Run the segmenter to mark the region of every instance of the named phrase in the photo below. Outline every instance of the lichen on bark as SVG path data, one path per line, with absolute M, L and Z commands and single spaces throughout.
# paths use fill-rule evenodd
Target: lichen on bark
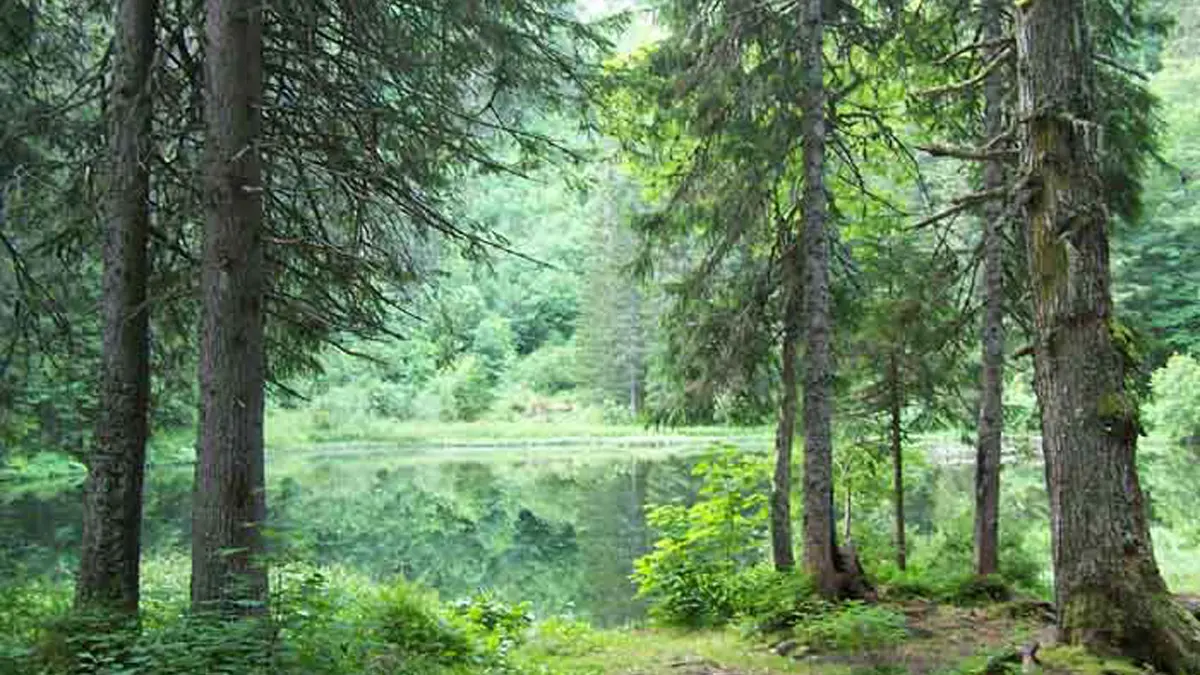
M 1035 330 L 1035 382 L 1041 410 L 1060 639 L 1101 653 L 1127 656 L 1168 672 L 1200 672 L 1200 622 L 1174 603 L 1157 568 L 1137 468 L 1137 403 L 1125 381 L 1130 356 L 1114 329 L 1107 234 L 1108 216 L 1099 169 L 1094 70 L 1083 0 L 1035 1 L 1016 5 L 1023 180 L 1039 188 L 1024 207 Z

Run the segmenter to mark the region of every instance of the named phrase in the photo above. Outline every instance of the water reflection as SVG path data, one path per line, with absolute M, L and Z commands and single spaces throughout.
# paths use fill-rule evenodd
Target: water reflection
M 456 598 L 485 587 L 510 600 L 531 600 L 539 613 L 575 612 L 605 626 L 639 621 L 644 614 L 629 580 L 633 560 L 647 551 L 651 540 L 645 517 L 646 504 L 693 499 L 697 488 L 690 470 L 704 446 L 658 449 L 646 456 L 627 449 L 622 456 L 574 448 L 555 454 L 542 452 L 491 459 L 479 451 L 441 463 L 382 451 L 325 452 L 273 460 L 269 468 L 269 530 L 274 556 L 347 566 L 380 579 L 400 574 L 437 588 L 445 598 Z M 75 566 L 79 538 L 81 498 L 78 486 L 63 484 L 59 490 L 0 500 L 0 573 L 8 577 L 44 572 L 69 577 Z M 192 477 L 191 466 L 151 466 L 146 493 L 145 546 L 147 553 L 188 550 Z

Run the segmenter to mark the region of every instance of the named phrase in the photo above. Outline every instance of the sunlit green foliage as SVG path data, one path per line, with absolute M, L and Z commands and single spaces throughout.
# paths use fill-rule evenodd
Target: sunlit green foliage
M 649 600 L 651 616 L 664 623 L 694 627 L 724 625 L 742 613 L 748 601 L 744 572 L 764 559 L 764 540 L 767 527 L 767 501 L 768 467 L 764 457 L 739 453 L 734 447 L 714 449 L 707 458 L 692 470 L 704 480 L 694 504 L 664 504 L 652 507 L 647 514 L 647 520 L 659 535 L 651 552 L 636 561 L 634 577 L 639 595 Z
M 0 666 L 13 675 L 36 675 L 67 672 L 186 675 L 200 672 L 275 675 L 383 675 L 399 671 L 421 675 L 518 672 L 510 662 L 510 652 L 525 640 L 531 618 L 526 605 L 507 605 L 483 593 L 457 603 L 445 604 L 425 588 L 400 580 L 380 583 L 338 568 L 317 568 L 304 564 L 284 566 L 275 573 L 271 616 L 231 622 L 212 617 L 189 615 L 180 604 L 151 605 L 143 616 L 141 629 L 133 626 L 114 632 L 95 631 L 87 618 L 62 614 L 63 605 L 51 605 L 67 587 L 47 588 L 31 586 L 6 589 L 0 601 L 0 613 L 15 632 L 0 639 Z
M 1200 435 L 1200 362 L 1193 356 L 1176 354 L 1169 359 L 1164 367 L 1154 372 L 1151 380 L 1153 400 L 1149 408 L 1150 418 L 1156 429 L 1172 440 L 1194 439 Z
M 1195 260 L 1200 222 L 1200 208 L 1196 197 L 1200 176 L 1196 168 L 1200 163 L 1200 127 L 1193 105 L 1200 92 L 1200 60 L 1176 58 L 1164 62 L 1162 71 L 1155 75 L 1151 88 L 1162 101 L 1163 131 L 1163 159 L 1169 164 L 1152 168 L 1148 180 L 1142 217 L 1134 226 L 1119 230 L 1114 248 L 1116 293 L 1122 315 L 1127 317 L 1150 338 L 1148 364 L 1151 369 L 1161 366 L 1172 352 L 1195 353 L 1200 346 L 1200 301 L 1196 291 L 1200 284 Z
M 141 630 L 110 633 L 69 614 L 78 536 L 78 490 L 95 401 L 97 263 L 95 233 L 101 78 L 97 78 L 106 22 L 65 2 L 9 2 L 0 8 L 0 538 L 0 672 L 44 675 L 123 664 L 125 673 L 551 673 L 564 657 L 597 674 L 624 663 L 612 646 L 649 653 L 636 672 L 671 672 L 673 638 L 597 632 L 597 626 L 654 620 L 689 627 L 735 624 L 754 636 L 789 636 L 815 652 L 889 648 L 904 637 L 903 619 L 888 608 L 817 601 L 807 578 L 766 567 L 767 436 L 760 434 L 702 457 L 656 448 L 651 460 L 611 444 L 533 447 L 559 435 L 649 435 L 639 423 L 769 422 L 777 393 L 781 251 L 790 245 L 798 186 L 793 10 L 788 3 L 662 2 L 657 25 L 643 17 L 638 51 L 611 62 L 602 137 L 579 130 L 566 105 L 596 91 L 561 57 L 596 56 L 603 40 L 554 1 L 524 0 L 479 13 L 480 3 L 411 2 L 387 17 L 388 4 L 308 1 L 272 11 L 269 103 L 273 288 L 272 362 L 281 381 L 272 403 L 271 532 L 276 563 L 270 617 L 228 625 L 185 613 L 193 419 L 191 256 L 195 252 L 197 13 L 185 4 L 167 7 L 156 123 L 155 422 L 160 432 L 150 457 Z M 1006 449 L 999 577 L 971 577 L 970 462 L 938 455 L 972 421 L 975 234 L 909 227 L 914 213 L 940 207 L 975 179 L 973 170 L 907 156 L 901 146 L 927 137 L 966 143 L 978 137 L 978 102 L 968 87 L 961 97 L 919 97 L 913 90 L 972 77 L 978 62 L 933 63 L 974 37 L 961 2 L 838 4 L 830 51 L 831 191 L 840 233 L 834 254 L 843 414 L 836 449 L 839 520 L 852 508 L 850 534 L 883 599 L 982 604 L 1014 593 L 1046 597 L 1050 554 L 1044 479 L 1029 432 L 1039 426 L 1027 359 L 1014 362 L 1004 400 L 1011 443 Z M 1153 72 L 1148 91 L 1162 101 L 1161 157 L 1151 158 L 1153 98 L 1122 69 L 1101 63 L 1110 208 L 1122 218 L 1113 249 L 1119 318 L 1145 334 L 1154 398 L 1148 410 L 1154 441 L 1200 436 L 1200 299 L 1196 265 L 1199 14 L 1192 2 L 1149 2 L 1179 21 L 1170 42 L 1140 3 L 1093 2 L 1102 50 L 1119 64 Z M 1157 553 L 1174 590 L 1200 590 L 1197 470 L 1192 450 L 1150 442 L 1141 457 Z M 912 552 L 906 573 L 893 568 L 881 413 L 893 392 L 901 394 Z M 716 632 L 679 639 L 698 653 L 733 653 L 740 668 L 774 659 Z M 1046 662 L 1083 671 L 1113 667 L 1066 650 Z M 1010 314 L 1019 327 L 1026 298 L 1010 283 Z M 1011 238 L 1009 271 L 1020 270 L 1022 241 Z

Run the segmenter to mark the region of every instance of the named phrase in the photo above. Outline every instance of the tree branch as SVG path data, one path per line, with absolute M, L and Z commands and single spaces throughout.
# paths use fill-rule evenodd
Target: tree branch
M 1010 192 L 1008 187 L 985 190 L 965 195 L 954 199 L 951 206 L 915 224 L 912 229 L 920 229 L 954 216 L 980 203 L 1008 197 Z
M 1115 69 L 1119 71 L 1143 81 L 1150 81 L 1148 75 L 1132 67 L 1123 64 L 1109 57 L 1095 53 L 1092 58 L 1097 62 Z
M 1012 55 L 1013 51 L 1010 46 L 999 53 L 976 75 L 966 80 L 917 92 L 918 96 L 929 97 L 936 97 L 957 91 L 974 87 L 980 84 Z
M 1016 150 L 1007 149 L 997 150 L 962 148 L 937 144 L 916 146 L 918 149 L 936 157 L 948 157 L 970 161 L 991 161 L 996 160 L 1003 161 L 1014 160 L 1020 156 Z
M 969 53 L 976 51 L 993 49 L 999 47 L 1009 48 L 1013 43 L 1013 37 L 1002 37 L 973 43 L 956 50 L 934 62 L 934 66 L 945 66 L 955 59 Z

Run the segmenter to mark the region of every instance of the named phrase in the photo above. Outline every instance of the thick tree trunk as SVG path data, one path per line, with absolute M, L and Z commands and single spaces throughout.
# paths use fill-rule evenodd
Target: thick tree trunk
M 1003 323 L 1003 215 L 1006 209 L 1002 202 L 990 201 L 984 211 L 984 314 L 982 332 L 981 404 L 978 424 L 974 537 L 976 573 L 981 576 L 998 573 L 998 516 L 1003 427 L 1004 328 Z M 987 77 L 984 90 L 985 106 L 984 145 L 997 138 L 1003 133 L 1003 74 L 998 68 Z M 983 7 L 983 38 L 988 41 L 1000 40 L 1003 32 L 1001 0 L 986 0 Z M 984 170 L 984 190 L 1002 189 L 1005 183 L 1004 166 L 998 159 L 986 163 Z M 989 56 L 989 60 L 997 58 L 998 46 Z
M 889 361 L 889 440 L 893 469 L 894 544 L 897 565 L 900 570 L 905 570 L 907 562 L 906 533 L 904 506 L 903 460 L 902 451 L 903 440 L 902 419 L 902 395 L 899 369 L 896 355 L 892 354 Z
M 76 604 L 80 609 L 136 613 L 139 599 L 139 569 L 145 451 L 148 432 L 149 356 L 147 292 L 149 225 L 149 174 L 146 168 L 151 124 L 150 76 L 155 44 L 156 0 L 123 0 L 118 3 L 109 110 L 110 166 L 105 227 L 103 294 L 103 354 L 100 389 L 101 406 L 84 489 L 83 532 L 79 575 L 76 587 Z
M 1026 217 L 1028 256 L 1034 305 L 1036 388 L 1041 408 L 1047 485 L 1050 498 L 1053 559 L 1060 639 L 1104 652 L 1118 652 L 1171 672 L 1200 672 L 1200 623 L 1171 599 L 1155 561 L 1136 464 L 1136 444 L 1139 428 L 1137 404 L 1125 390 L 1125 361 L 1113 338 L 1106 209 L 1097 156 L 1101 130 L 1096 124 L 1095 75 L 1083 0 L 1032 0 L 1016 5 L 1020 109 L 1023 131 L 1022 167 L 1029 189 Z
M 265 517 L 263 419 L 265 365 L 264 344 L 264 275 L 260 147 L 262 72 L 262 4 L 248 0 L 207 0 L 207 80 L 206 217 L 202 271 L 203 321 L 200 350 L 201 417 L 193 518 L 192 601 L 195 608 L 236 613 L 252 612 L 265 606 L 267 585 L 261 527 Z
M 796 358 L 797 331 L 794 299 L 799 290 L 795 282 L 797 259 L 794 253 L 783 255 L 785 286 L 789 299 L 782 339 L 781 354 L 781 384 L 780 411 L 775 444 L 776 458 L 770 507 L 770 519 L 774 568 L 780 571 L 792 570 L 795 565 L 791 517 L 792 459 L 795 431 L 797 400 Z M 792 252 L 795 243 L 789 242 Z
M 805 337 L 804 422 L 805 453 L 804 462 L 804 567 L 816 580 L 818 587 L 827 594 L 837 593 L 840 585 L 834 535 L 832 480 L 832 391 L 834 375 L 829 280 L 829 238 L 827 230 L 827 200 L 823 176 L 825 157 L 825 91 L 823 77 L 823 0 L 806 0 L 801 3 L 803 33 L 800 42 L 803 75 L 802 124 L 804 176 L 803 211 Z

